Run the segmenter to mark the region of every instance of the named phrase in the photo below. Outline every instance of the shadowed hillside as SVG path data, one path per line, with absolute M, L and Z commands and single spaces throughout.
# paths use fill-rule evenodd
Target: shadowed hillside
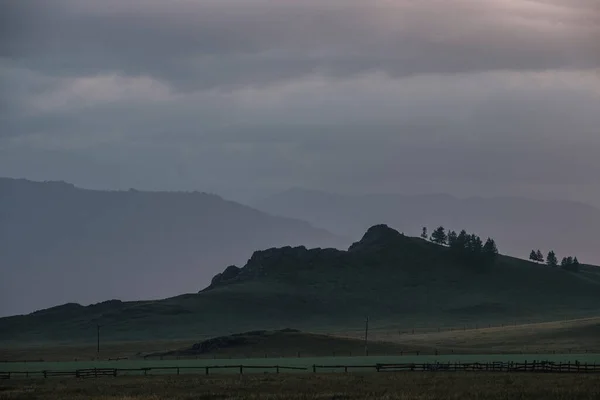
M 228 276 L 218 275 L 210 286 L 199 293 L 180 296 L 159 301 L 135 302 L 109 302 L 87 307 L 71 304 L 23 316 L 0 319 L 0 341 L 54 340 L 94 340 L 96 323 L 103 325 L 103 336 L 112 340 L 180 339 L 219 336 L 243 331 L 290 328 L 316 332 L 338 332 L 361 329 L 365 316 L 370 316 L 374 329 L 418 326 L 435 328 L 472 322 L 497 324 L 502 321 L 519 322 L 546 321 L 596 314 L 600 308 L 600 275 L 597 268 L 587 266 L 578 273 L 536 264 L 500 255 L 493 265 L 465 265 L 455 259 L 448 249 L 416 238 L 406 237 L 384 225 L 373 227 L 347 251 L 287 247 L 255 252 L 245 266 L 240 269 L 229 268 Z
M 210 194 L 125 191 L 102 191 L 84 190 L 62 182 L 37 183 L 25 180 L 0 179 L 0 315 L 28 312 L 53 305 L 71 302 L 88 304 L 109 298 L 132 299 L 162 298 L 186 292 L 195 292 L 226 264 L 244 262 L 254 249 L 291 244 L 313 246 L 338 246 L 342 241 L 327 232 L 300 221 L 272 216 Z

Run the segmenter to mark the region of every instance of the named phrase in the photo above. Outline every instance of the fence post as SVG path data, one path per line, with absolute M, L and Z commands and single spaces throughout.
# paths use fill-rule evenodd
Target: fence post
M 209 367 L 207 367 L 209 366 L 205 367 L 205 375 L 209 375 Z
M 313 364 L 313 373 L 316 373 L 316 369 L 318 369 L 315 367 L 317 366 Z
M 181 368 L 177 367 L 177 375 L 180 375 L 180 369 Z
M 276 369 L 276 373 L 279 374 L 280 370 L 279 366 L 277 364 Z
M 243 367 L 241 364 L 239 368 L 240 374 L 241 376 L 243 373 Z
M 47 378 L 47 372 L 45 369 L 43 372 L 44 378 Z

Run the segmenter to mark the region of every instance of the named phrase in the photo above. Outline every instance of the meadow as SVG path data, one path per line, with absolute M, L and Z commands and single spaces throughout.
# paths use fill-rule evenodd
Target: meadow
M 314 400 L 329 399 L 345 400 L 364 399 L 413 399 L 426 400 L 435 399 L 488 400 L 523 399 L 566 400 L 590 400 L 600 398 L 600 375 L 566 374 L 447 373 L 352 373 L 348 374 L 307 374 L 281 375 L 205 376 L 197 375 L 142 377 L 126 377 L 95 379 L 72 379 L 22 380 L 0 381 L 0 400 L 66 399 L 79 400 L 146 400 L 259 399 L 277 400 L 282 399 Z
M 185 373 L 203 374 L 205 367 L 237 366 L 241 365 L 250 367 L 273 366 L 306 368 L 305 370 L 292 372 L 312 372 L 312 365 L 327 366 L 365 366 L 364 370 L 356 367 L 355 371 L 373 371 L 376 364 L 437 363 L 445 364 L 450 363 L 476 363 L 542 361 L 561 363 L 575 362 L 600 365 L 600 354 L 545 354 L 497 355 L 455 355 L 433 356 L 388 356 L 366 357 L 273 358 L 253 359 L 192 359 L 170 360 L 142 360 L 99 361 L 6 363 L 0 364 L 0 372 L 26 372 L 33 373 L 43 371 L 72 371 L 80 369 L 109 368 L 125 369 L 160 368 L 170 368 L 181 367 Z M 239 374 L 239 369 L 212 369 L 210 374 Z M 267 369 L 256 368 L 251 370 L 246 370 L 246 373 L 266 373 Z M 174 370 L 161 370 L 149 374 L 175 374 Z M 321 369 L 320 372 L 339 372 L 341 368 Z M 140 371 L 130 371 L 125 374 L 137 375 L 144 373 Z

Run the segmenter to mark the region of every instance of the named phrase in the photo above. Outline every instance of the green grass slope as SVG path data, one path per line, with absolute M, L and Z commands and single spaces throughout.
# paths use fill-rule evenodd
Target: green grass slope
M 597 314 L 600 306 L 600 269 L 586 266 L 579 274 L 500 255 L 495 264 L 486 266 L 466 265 L 456 261 L 447 249 L 416 238 L 406 237 L 384 225 L 373 227 L 347 251 L 330 249 L 282 248 L 256 252 L 242 269 L 230 267 L 228 272 L 214 278 L 211 286 L 197 294 L 184 295 L 159 301 L 125 302 L 113 301 L 87 307 L 71 304 L 27 315 L 0 319 L 0 341 L 4 343 L 29 342 L 58 342 L 95 341 L 96 323 L 101 325 L 104 340 L 199 339 L 252 330 L 292 328 L 320 333 L 362 329 L 365 316 L 369 316 L 374 329 L 418 326 L 434 328 L 468 323 L 497 324 L 506 321 L 522 323 L 581 317 Z

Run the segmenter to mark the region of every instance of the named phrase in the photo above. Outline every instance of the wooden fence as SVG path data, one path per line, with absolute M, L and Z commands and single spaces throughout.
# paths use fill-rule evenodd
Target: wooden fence
M 42 378 L 60 377 L 93 378 L 110 376 L 114 377 L 126 375 L 157 375 L 163 375 L 168 374 L 175 375 L 179 375 L 183 373 L 203 373 L 208 376 L 211 370 L 233 370 L 237 373 L 244 374 L 244 371 L 249 372 L 259 370 L 262 372 L 270 372 L 279 373 L 285 371 L 307 371 L 308 367 L 278 366 L 227 365 L 229 366 L 208 366 L 164 367 L 124 368 L 98 368 L 54 371 L 50 370 L 36 371 L 18 371 L 0 372 L 0 379 L 27 378 Z
M 210 371 L 225 370 L 232 370 L 236 373 L 255 372 L 265 373 L 269 372 L 278 373 L 286 371 L 307 371 L 312 370 L 313 373 L 328 373 L 360 371 L 385 372 L 509 372 L 558 373 L 600 373 L 600 365 L 595 364 L 575 362 L 559 363 L 543 361 L 528 362 L 519 362 L 463 363 L 416 363 L 361 365 L 312 365 L 312 367 L 272 366 L 256 366 L 244 365 L 181 367 L 121 368 L 105 368 L 79 369 L 71 371 L 56 371 L 46 370 L 42 371 L 6 372 L 0 372 L 0 379 L 69 377 L 82 378 L 114 377 L 126 375 L 157 375 L 191 373 L 210 375 Z
M 600 364 L 581 363 L 576 361 L 572 362 L 559 363 L 544 361 L 538 361 L 526 362 L 501 362 L 479 363 L 411 363 L 389 364 L 379 364 L 369 367 L 374 369 L 378 372 L 404 372 L 408 371 L 429 372 L 483 372 L 487 371 L 492 372 L 516 372 L 561 373 L 600 373 Z M 342 371 L 347 372 L 354 370 L 370 368 L 367 366 L 335 365 L 313 365 L 313 372 L 326 371 Z

